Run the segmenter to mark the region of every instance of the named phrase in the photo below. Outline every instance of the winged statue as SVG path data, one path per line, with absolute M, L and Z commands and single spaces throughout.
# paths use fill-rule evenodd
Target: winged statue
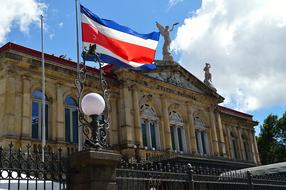
M 173 31 L 174 27 L 180 23 L 174 23 L 170 29 L 169 26 L 165 26 L 165 27 L 160 24 L 161 23 L 156 22 L 156 25 L 159 30 L 161 35 L 164 37 L 163 52 L 163 60 L 168 61 L 173 61 L 173 57 L 170 51 L 171 38 L 170 37 L 170 32 Z

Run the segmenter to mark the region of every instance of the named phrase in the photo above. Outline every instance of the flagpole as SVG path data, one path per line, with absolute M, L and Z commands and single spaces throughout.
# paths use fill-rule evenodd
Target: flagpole
M 78 0 L 75 0 L 76 19 L 76 39 L 77 45 L 76 43 L 77 47 L 76 45 L 77 51 L 77 79 L 79 79 L 79 71 L 80 67 L 79 69 L 80 60 L 79 45 L 79 34 L 78 29 L 79 31 L 78 18 Z M 78 125 L 78 151 L 81 151 L 82 143 L 82 134 L 81 125 Z M 78 103 L 79 106 L 79 101 Z M 78 112 L 79 114 L 79 109 Z M 79 98 L 77 99 L 79 100 Z M 78 95 L 79 97 L 79 94 Z
M 46 143 L 46 137 L 45 139 L 46 134 L 45 117 L 45 97 L 45 71 L 44 54 L 44 41 L 43 24 L 43 15 L 41 15 L 41 47 L 42 55 L 41 59 L 42 65 L 42 118 L 42 130 L 41 128 L 42 134 L 42 161 L 44 161 L 44 156 L 45 152 L 44 151 Z

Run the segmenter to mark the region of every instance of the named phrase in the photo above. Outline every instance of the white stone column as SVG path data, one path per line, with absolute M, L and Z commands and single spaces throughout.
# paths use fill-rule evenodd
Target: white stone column
M 244 151 L 245 153 L 244 146 L 242 138 L 242 132 L 240 126 L 237 128 L 238 134 L 238 141 L 240 142 L 238 142 L 240 145 L 240 157 L 243 161 L 244 160 L 247 158 L 243 155 L 245 154 Z
M 212 143 L 210 143 L 214 146 L 212 147 L 213 149 L 214 156 L 218 156 L 219 152 L 218 142 L 216 128 L 216 124 L 214 114 L 214 110 L 212 109 L 211 108 L 209 113 L 210 115 L 211 125 L 212 139 Z
M 250 145 L 249 144 L 250 148 L 250 153 L 249 151 L 250 155 L 251 160 L 255 162 L 256 164 L 257 162 L 256 157 L 254 141 L 252 135 L 251 130 L 247 130 L 247 133 Z
M 62 94 L 62 102 L 59 102 L 59 100 L 57 100 L 57 92 L 53 89 L 57 89 L 58 88 L 57 85 L 59 84 L 54 84 L 50 82 L 47 81 L 46 84 L 46 96 L 49 91 L 48 104 L 48 140 L 53 140 L 53 141 L 57 140 L 57 121 L 56 121 L 58 113 L 57 112 L 57 106 L 61 103 L 62 106 L 64 106 L 64 98 Z M 62 111 L 64 118 L 64 111 Z M 65 137 L 65 134 L 64 135 Z
M 218 123 L 219 133 L 220 144 L 222 152 L 222 154 L 225 158 L 227 156 L 226 153 L 226 146 L 223 132 L 223 128 L 221 120 L 220 113 L 218 112 L 216 112 L 217 119 Z
M 31 82 L 29 77 L 25 76 L 22 77 L 23 84 L 22 109 L 22 129 L 21 134 L 22 132 L 22 137 L 26 138 L 30 138 L 32 133 L 31 127 L 32 127 L 31 117 L 32 113 L 31 111 L 32 107 L 31 87 Z
M 188 153 L 192 153 L 191 144 L 192 144 L 191 139 L 192 139 L 191 134 L 191 122 L 192 118 L 188 107 L 188 104 L 186 104 L 186 123 L 184 125 L 184 142 L 183 140 L 184 144 L 184 151 Z
M 239 126 L 237 127 L 235 127 L 237 137 L 237 141 L 238 151 L 237 150 L 238 155 L 238 159 L 244 160 L 243 159 L 243 151 L 242 142 L 240 130 Z
M 189 138 L 189 142 L 188 146 L 190 147 L 190 150 L 192 154 L 196 154 L 198 153 L 197 146 L 196 138 L 195 127 L 194 121 L 193 114 L 190 110 L 189 105 L 187 109 L 188 113 L 187 117 L 189 118 L 188 122 L 190 123 L 188 123 L 189 129 L 189 134 L 190 134 Z
M 120 88 L 120 100 L 119 105 L 120 105 L 119 109 L 119 113 L 120 121 L 119 119 L 120 124 L 121 134 L 121 141 L 120 143 L 124 145 L 129 147 L 133 147 L 134 145 L 134 134 L 133 117 L 133 113 L 131 112 L 132 108 L 132 99 L 131 94 L 126 80 Z
M 17 136 L 22 136 L 22 108 L 23 107 L 19 106 L 23 104 L 23 93 L 22 88 L 23 90 L 23 84 L 22 77 L 18 76 L 16 76 L 15 79 L 15 104 L 16 106 L 14 111 L 15 113 L 15 130 L 14 134 Z
M 109 142 L 111 146 L 120 144 L 119 143 L 119 135 L 118 122 L 120 118 L 118 116 L 117 105 L 117 96 L 113 94 L 111 94 L 110 97 L 110 102 L 111 108 L 109 113 L 110 119 L 110 125 L 108 139 L 109 137 Z
M 64 100 L 64 95 L 63 88 L 62 84 L 58 83 L 57 85 L 56 83 L 56 99 L 55 103 L 56 111 L 57 115 L 56 113 L 56 140 L 61 142 L 65 141 L 65 117 Z M 49 114 L 52 114 L 51 109 L 52 106 L 50 106 L 49 109 Z M 53 126 L 49 126 L 50 129 Z
M 10 70 L 10 68 L 8 68 L 6 80 L 6 89 L 5 104 L 1 106 L 5 106 L 5 114 L 3 118 L 3 123 L 4 131 L 3 131 L 5 135 L 16 135 L 15 132 L 17 129 L 16 122 L 16 118 L 15 107 L 19 105 L 16 105 L 16 84 L 15 75 L 14 71 Z
M 228 155 L 230 159 L 234 159 L 234 155 L 232 143 L 232 139 L 229 127 L 226 127 L 226 133 L 228 141 L 229 147 L 228 146 L 229 150 L 229 155 Z
M 255 131 L 253 128 L 251 131 L 252 134 L 251 135 L 253 139 L 255 150 L 255 154 L 256 160 L 257 162 L 255 163 L 260 164 L 261 164 L 260 160 L 259 153 L 257 145 L 257 143 L 255 135 Z
M 133 86 L 132 88 L 133 106 L 134 124 L 134 139 L 135 145 L 142 147 L 143 147 L 142 137 L 141 130 L 140 112 L 138 95 L 138 91 L 137 87 Z
M 3 75 L 1 76 L 0 77 L 0 105 L 5 105 L 6 99 L 5 100 L 6 90 L 6 77 L 5 79 Z M 6 106 L 0 106 L 0 121 L 4 121 L 5 107 Z M 0 122 L 0 134 L 3 134 L 4 132 L 4 126 L 3 122 Z
M 165 144 L 165 149 L 168 150 L 172 150 L 171 135 L 170 129 L 169 116 L 168 110 L 166 97 L 163 95 L 161 98 L 162 110 L 162 114 L 164 126 Z

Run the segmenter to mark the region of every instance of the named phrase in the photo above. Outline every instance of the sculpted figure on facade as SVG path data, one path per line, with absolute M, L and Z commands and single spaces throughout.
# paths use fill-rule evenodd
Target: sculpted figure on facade
M 205 68 L 204 66 L 205 76 L 204 83 L 208 84 L 212 82 L 212 76 L 210 72 L 210 69 L 211 67 L 209 63 L 206 63 Z
M 203 69 L 205 73 L 204 75 L 205 75 L 204 83 L 212 89 L 216 91 L 216 90 L 212 84 L 212 74 L 210 72 L 211 65 L 208 63 L 206 63 L 204 69 Z
M 156 21 L 156 25 L 160 32 L 160 33 L 164 38 L 163 51 L 163 60 L 166 61 L 173 61 L 173 57 L 170 51 L 170 46 L 171 42 L 170 33 L 178 23 L 174 23 L 171 28 L 170 30 L 168 26 L 163 27 L 162 25 L 157 22 Z

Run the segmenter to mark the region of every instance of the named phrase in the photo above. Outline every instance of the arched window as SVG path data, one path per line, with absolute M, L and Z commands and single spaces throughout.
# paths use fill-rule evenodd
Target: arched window
M 199 154 L 204 155 L 209 153 L 208 138 L 207 131 L 204 123 L 199 117 L 195 117 L 194 119 L 195 127 L 195 133 L 197 145 L 197 150 Z
M 182 152 L 186 150 L 186 145 L 185 132 L 183 127 L 184 125 L 184 123 L 181 117 L 177 112 L 173 111 L 172 110 L 169 114 L 170 125 L 171 129 L 172 149 L 176 151 Z
M 250 154 L 249 143 L 247 138 L 243 133 L 242 138 L 244 153 L 244 159 L 246 160 L 250 160 Z
M 43 94 L 41 90 L 36 90 L 32 92 L 32 138 L 35 139 L 41 139 L 42 137 L 42 122 L 43 118 L 42 109 L 42 96 Z M 46 127 L 45 134 L 47 140 L 48 138 L 48 115 L 48 99 L 46 95 L 44 95 L 45 101 L 45 129 Z
M 78 143 L 78 113 L 76 101 L 70 96 L 67 96 L 65 99 L 65 141 L 71 143 Z
M 231 132 L 231 142 L 232 156 L 234 159 L 238 159 L 238 155 L 237 148 L 238 148 L 237 143 L 237 138 L 234 134 L 234 133 Z
M 156 113 L 153 108 L 146 104 L 145 104 L 141 106 L 141 126 L 142 138 L 143 146 L 148 148 L 149 149 L 156 150 L 160 149 L 159 133 L 158 120 Z

